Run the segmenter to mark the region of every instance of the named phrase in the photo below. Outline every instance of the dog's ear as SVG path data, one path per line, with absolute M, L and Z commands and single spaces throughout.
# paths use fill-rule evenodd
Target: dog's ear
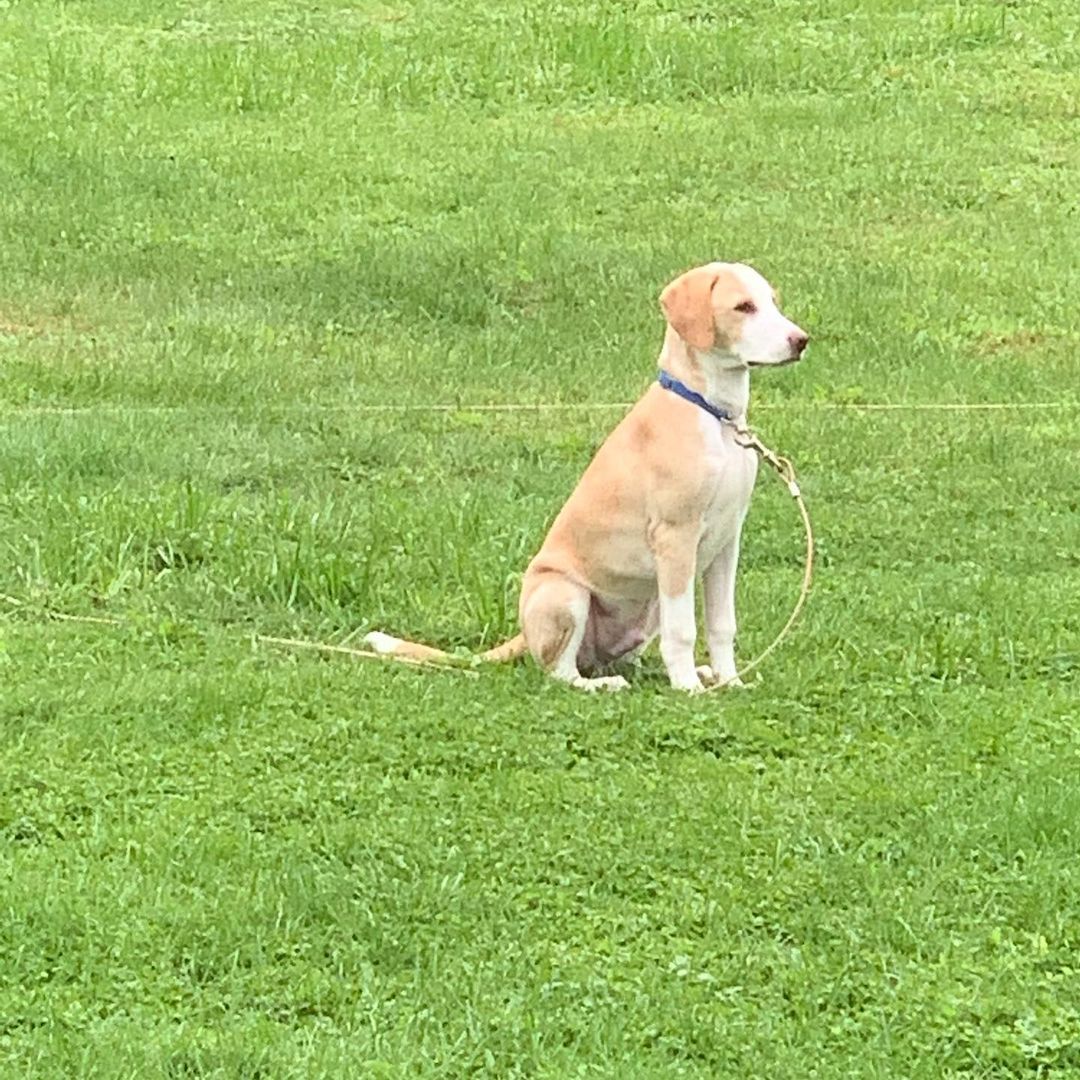
M 660 303 L 668 323 L 691 346 L 698 349 L 710 349 L 714 343 L 716 334 L 711 298 L 712 290 L 720 275 L 710 267 L 704 266 L 690 270 L 674 280 L 660 294 Z

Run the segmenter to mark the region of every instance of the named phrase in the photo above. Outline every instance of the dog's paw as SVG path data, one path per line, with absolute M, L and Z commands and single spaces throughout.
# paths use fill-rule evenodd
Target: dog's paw
M 754 689 L 756 682 L 747 683 L 737 676 L 734 676 L 727 680 L 717 679 L 718 685 L 724 688 L 744 690 L 748 691 Z
M 613 692 L 629 688 L 629 683 L 624 677 L 616 675 L 591 678 L 580 676 L 573 682 L 573 687 L 590 692 L 604 691 Z
M 745 683 L 736 675 L 725 680 L 716 673 L 710 665 L 701 665 L 696 669 L 697 673 L 703 684 L 707 687 L 717 686 L 727 688 L 752 689 L 754 685 Z
M 693 680 L 678 681 L 672 680 L 671 683 L 672 689 L 684 692 L 692 695 L 702 693 L 706 688 L 696 674 Z

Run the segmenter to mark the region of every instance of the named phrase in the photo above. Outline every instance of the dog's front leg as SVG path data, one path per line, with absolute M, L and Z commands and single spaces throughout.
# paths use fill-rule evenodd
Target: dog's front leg
M 696 638 L 694 591 L 696 552 L 699 536 L 697 522 L 687 526 L 662 525 L 653 530 L 652 545 L 656 561 L 660 612 L 660 650 L 673 688 L 691 692 L 700 691 L 703 687 L 695 667 L 694 650 Z
M 741 686 L 734 659 L 734 642 L 736 630 L 735 599 L 736 572 L 739 554 L 739 535 L 737 534 L 717 555 L 703 575 L 706 632 L 712 676 L 715 681 L 735 686 Z

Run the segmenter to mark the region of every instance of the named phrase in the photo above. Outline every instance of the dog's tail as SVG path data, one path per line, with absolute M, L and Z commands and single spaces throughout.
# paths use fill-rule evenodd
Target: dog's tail
M 376 652 L 387 657 L 453 665 L 468 663 L 469 659 L 420 643 L 401 639 L 379 631 L 372 631 L 363 640 Z M 514 637 L 480 654 L 479 659 L 485 662 L 500 663 L 512 661 L 524 655 L 528 650 L 523 633 Z

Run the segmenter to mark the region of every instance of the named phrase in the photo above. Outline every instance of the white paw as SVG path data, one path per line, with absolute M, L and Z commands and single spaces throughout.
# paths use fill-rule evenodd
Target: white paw
M 671 679 L 671 688 L 692 694 L 697 694 L 703 692 L 705 688 L 700 679 L 695 675 L 693 679 L 679 680 Z
M 753 689 L 753 685 L 744 682 L 736 675 L 726 679 L 717 679 L 717 685 L 724 688 L 749 690 Z
M 587 678 L 580 676 L 572 683 L 576 688 L 591 692 L 595 692 L 600 690 L 613 692 L 628 688 L 630 683 L 622 676 L 609 676 L 593 678 Z
M 720 675 L 709 665 L 701 665 L 696 670 L 698 675 L 706 686 L 717 686 L 728 688 L 752 689 L 752 687 L 742 681 L 736 673 L 726 677 Z

